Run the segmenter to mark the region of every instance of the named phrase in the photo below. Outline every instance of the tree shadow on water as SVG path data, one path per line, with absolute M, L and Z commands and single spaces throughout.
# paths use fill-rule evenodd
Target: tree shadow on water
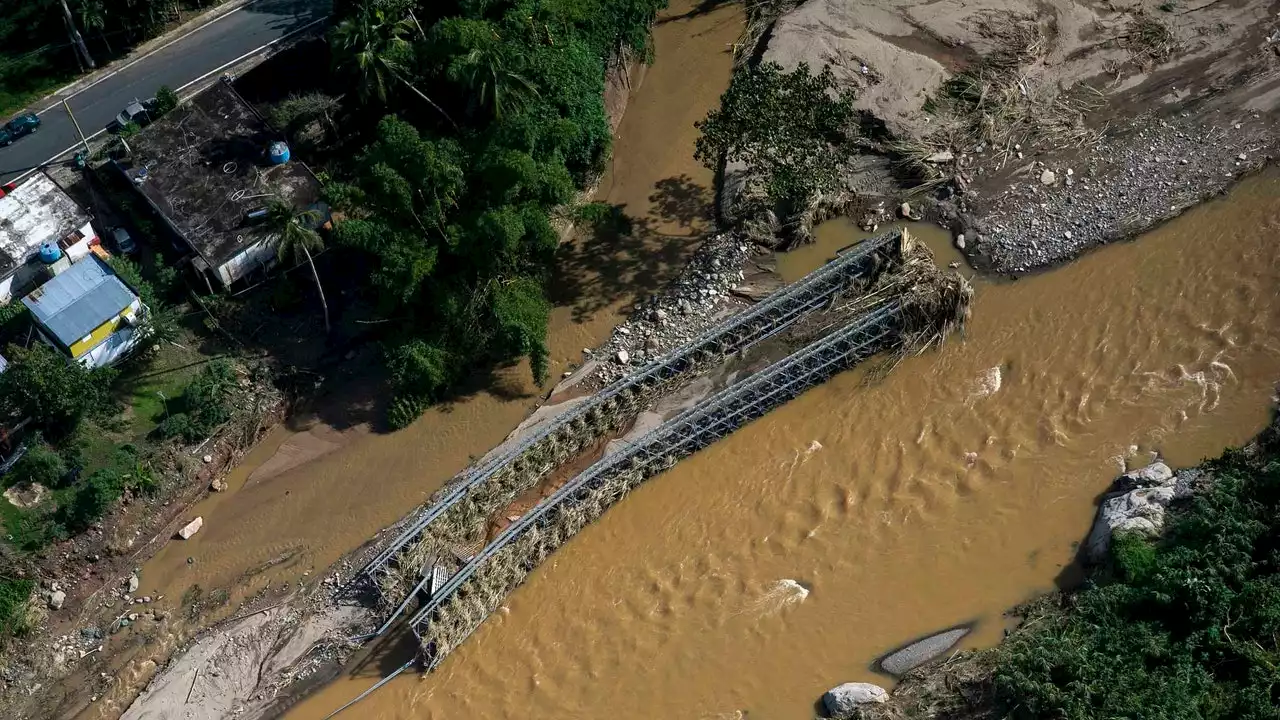
M 662 223 L 678 225 L 681 229 L 700 230 L 705 226 L 713 211 L 712 203 L 713 199 L 710 189 L 693 181 L 686 173 L 681 175 L 660 180 L 655 184 L 655 192 L 648 197 L 653 209 L 653 213 Z
M 668 284 L 680 271 L 705 231 L 711 228 L 711 192 L 685 175 L 658 180 L 650 197 L 651 209 L 644 217 L 628 214 L 626 204 L 615 204 L 609 221 L 577 228 L 573 238 L 560 247 L 550 294 L 555 305 L 572 307 L 573 322 L 586 322 L 597 312 L 621 302 L 636 301 Z

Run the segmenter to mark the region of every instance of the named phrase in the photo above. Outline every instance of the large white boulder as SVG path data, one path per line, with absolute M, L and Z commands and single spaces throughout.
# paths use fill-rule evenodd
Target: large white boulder
M 863 705 L 886 702 L 888 694 L 885 689 L 875 684 L 858 682 L 850 682 L 838 686 L 826 692 L 823 697 L 823 704 L 829 717 L 839 720 L 847 720 L 855 716 L 859 707 Z
M 180 530 L 178 532 L 179 537 L 184 540 L 188 540 L 198 532 L 202 527 L 203 521 L 202 517 L 197 517 Z
M 1137 532 L 1148 535 L 1156 535 L 1163 529 L 1166 509 L 1176 496 L 1171 473 L 1168 484 L 1151 487 L 1141 487 L 1118 494 L 1109 495 L 1103 500 L 1085 547 L 1086 557 L 1093 562 L 1100 562 L 1106 559 L 1112 538 L 1116 532 Z

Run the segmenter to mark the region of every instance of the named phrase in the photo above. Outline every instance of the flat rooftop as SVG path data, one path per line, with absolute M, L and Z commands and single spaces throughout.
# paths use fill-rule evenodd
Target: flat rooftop
M 213 268 L 219 266 L 268 234 L 246 216 L 249 212 L 266 207 L 273 196 L 298 209 L 317 201 L 321 189 L 315 177 L 297 160 L 274 166 L 269 162 L 268 149 L 271 142 L 282 139 L 228 83 L 220 81 L 127 140 L 133 157 L 118 164 L 138 189 Z
M 90 222 L 90 218 L 80 206 L 42 172 L 24 182 L 0 200 L 0 278 L 4 277 L 36 255 L 41 244 L 46 241 L 56 242 L 81 229 Z

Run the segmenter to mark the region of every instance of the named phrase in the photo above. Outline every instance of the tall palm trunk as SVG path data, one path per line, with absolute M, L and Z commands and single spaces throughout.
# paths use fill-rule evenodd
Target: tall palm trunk
M 73 17 L 66 0 L 61 0 L 61 5 L 70 38 L 73 44 L 77 49 L 89 69 L 93 69 L 97 67 L 89 53 L 84 41 L 74 22 Z
M 392 69 L 392 74 L 395 78 L 428 103 L 444 117 L 455 129 L 459 129 L 458 125 L 447 112 L 421 91 L 406 79 L 398 72 Z
M 327 335 L 331 332 L 330 315 L 322 285 L 311 254 L 305 243 L 302 243 L 301 246 L 306 256 L 321 302 L 323 311 L 326 334 Z

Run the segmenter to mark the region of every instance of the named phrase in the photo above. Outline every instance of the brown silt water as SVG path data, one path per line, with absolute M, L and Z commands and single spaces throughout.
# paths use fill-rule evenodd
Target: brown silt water
M 979 282 L 967 334 L 935 352 L 906 360 L 885 378 L 873 382 L 857 370 L 843 374 L 645 484 L 550 558 L 469 641 L 429 677 L 401 677 L 348 712 L 358 718 L 809 718 L 822 691 L 845 681 L 893 682 L 870 670 L 876 657 L 918 636 L 962 623 L 977 623 L 969 644 L 996 643 L 1006 608 L 1078 577 L 1072 558 L 1092 519 L 1097 497 L 1123 468 L 1146 464 L 1158 453 L 1177 468 L 1247 440 L 1265 425 L 1280 376 L 1280 257 L 1280 173 L 1271 172 L 1243 183 L 1230 197 L 1206 205 L 1131 243 L 1102 248 L 1064 268 L 1014 282 Z M 290 720 L 320 719 L 376 681 L 385 669 L 372 662 L 292 710 Z M 820 244 L 779 263 L 791 280 L 857 237 L 849 225 L 838 222 L 819 228 Z
M 168 543 L 140 572 L 142 594 L 165 597 L 153 606 L 170 617 L 160 635 L 133 643 L 110 670 L 122 681 L 84 714 L 90 717 L 117 715 L 156 671 L 155 663 L 211 619 L 230 617 L 241 602 L 262 593 L 269 598 L 285 597 L 299 582 L 315 582 L 318 573 L 420 504 L 453 475 L 503 440 L 532 410 L 546 390 L 532 385 L 527 364 L 500 370 L 488 388 L 432 409 L 406 430 L 380 435 L 359 422 L 340 428 L 321 422 L 299 422 L 272 432 L 232 475 L 227 492 L 210 496 L 188 514 L 204 517 L 203 529 L 189 541 Z M 654 31 L 655 64 L 629 72 L 630 100 L 615 139 L 613 160 L 593 199 L 619 206 L 634 223 L 625 235 L 578 234 L 561 248 L 548 335 L 553 379 L 582 358 L 582 349 L 600 344 L 638 301 L 665 285 L 682 267 L 710 224 L 713 174 L 694 160 L 695 122 L 706 115 L 728 83 L 732 67 L 732 47 L 742 28 L 741 9 L 735 5 L 700 11 L 695 0 L 677 0 Z M 204 607 L 201 623 L 190 623 L 188 609 L 196 597 Z

